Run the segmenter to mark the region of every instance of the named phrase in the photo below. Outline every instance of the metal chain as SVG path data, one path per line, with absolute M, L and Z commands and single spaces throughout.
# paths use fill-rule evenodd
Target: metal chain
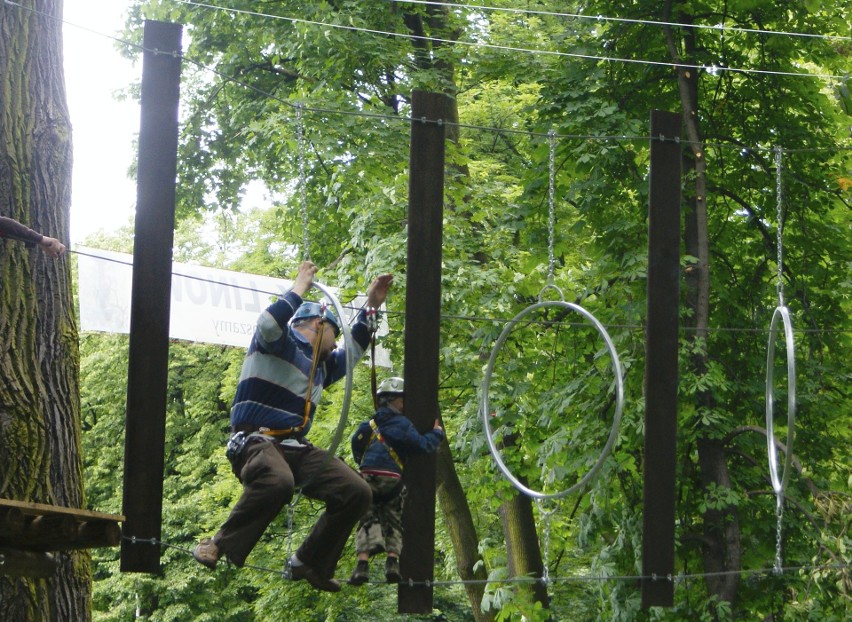
M 305 136 L 303 119 L 302 114 L 303 108 L 303 104 L 296 104 L 296 126 L 298 153 L 299 179 L 299 183 L 302 217 L 303 234 L 302 249 L 303 260 L 310 260 L 309 239 L 309 232 L 308 227 L 309 221 L 306 188 L 305 157 Z
M 548 233 L 548 283 L 552 283 L 554 279 L 555 265 L 554 243 L 555 233 L 555 139 L 556 133 L 552 129 L 548 132 L 549 148 L 549 190 L 548 194 L 549 208 Z
M 776 209 L 777 227 L 777 289 L 780 306 L 784 306 L 783 277 L 783 198 L 783 185 L 782 181 L 783 167 L 783 149 L 776 145 L 774 149 L 775 155 L 776 177 L 776 201 L 777 205 Z
M 784 501 L 783 500 L 783 492 L 776 495 L 776 540 L 775 563 L 772 574 L 779 575 L 783 573 L 782 558 L 782 534 L 783 512 Z
M 282 578 L 287 579 L 292 579 L 292 571 L 291 560 L 292 550 L 293 530 L 295 510 L 295 503 L 298 499 L 299 495 L 297 495 L 295 499 L 288 505 L 288 518 L 286 544 L 286 549 L 285 564 L 282 573 Z
M 551 518 L 556 511 L 556 507 L 549 511 L 544 509 L 544 500 L 538 498 L 536 501 L 539 507 L 539 511 L 542 517 L 544 528 L 544 540 L 542 566 L 543 566 L 541 580 L 544 585 L 548 585 L 551 581 L 549 574 L 549 554 L 551 543 Z

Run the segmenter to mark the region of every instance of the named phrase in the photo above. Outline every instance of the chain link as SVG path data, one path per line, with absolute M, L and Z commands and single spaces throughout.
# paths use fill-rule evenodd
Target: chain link
M 551 518 L 555 513 L 558 507 L 555 507 L 549 511 L 544 508 L 544 502 L 541 498 L 536 500 L 539 507 L 539 511 L 544 525 L 544 540 L 542 566 L 542 575 L 541 580 L 544 585 L 548 585 L 551 581 L 549 573 L 549 557 L 551 542 Z
M 552 283 L 554 279 L 555 267 L 555 255 L 554 251 L 555 233 L 555 139 L 556 135 L 555 131 L 551 129 L 548 133 L 549 149 L 549 183 L 548 196 L 549 208 L 548 231 L 548 277 L 547 282 Z
M 783 508 L 784 504 L 783 497 L 783 492 L 776 494 L 776 540 L 775 563 L 773 570 L 773 574 L 778 575 L 782 574 L 783 570 L 782 561 L 782 538 Z
M 286 548 L 285 564 L 282 573 L 282 578 L 287 579 L 292 579 L 292 571 L 291 560 L 292 552 L 293 530 L 295 510 L 295 501 L 298 500 L 298 495 L 288 506 L 288 520 L 287 525 Z
M 780 306 L 784 306 L 783 277 L 783 203 L 784 199 L 783 192 L 783 149 L 776 145 L 774 149 L 775 155 L 776 179 L 776 207 L 777 229 L 777 290 Z

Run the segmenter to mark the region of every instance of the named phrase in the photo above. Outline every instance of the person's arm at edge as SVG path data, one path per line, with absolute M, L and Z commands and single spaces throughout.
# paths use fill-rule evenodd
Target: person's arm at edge
M 10 218 L 0 216 L 0 235 L 13 239 L 20 240 L 29 246 L 38 245 L 50 256 L 55 257 L 61 256 L 66 250 L 65 245 L 55 238 L 41 234 Z

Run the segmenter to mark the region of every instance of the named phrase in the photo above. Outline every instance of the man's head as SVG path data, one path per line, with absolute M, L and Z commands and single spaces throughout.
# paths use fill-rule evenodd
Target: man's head
M 378 405 L 391 407 L 401 412 L 403 411 L 404 401 L 404 380 L 399 377 L 393 377 L 383 380 L 379 385 L 376 392 Z
M 331 309 L 319 303 L 307 301 L 301 304 L 290 320 L 291 327 L 299 331 L 312 343 L 316 343 L 316 337 L 307 334 L 321 335 L 321 340 L 318 345 L 322 359 L 327 357 L 336 346 L 336 340 L 340 331 L 340 322 Z

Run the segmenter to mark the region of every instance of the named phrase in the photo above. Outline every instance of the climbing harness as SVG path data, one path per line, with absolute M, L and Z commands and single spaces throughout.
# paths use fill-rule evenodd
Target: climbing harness
M 369 424 L 372 430 L 372 434 L 370 439 L 367 444 L 367 448 L 372 443 L 374 439 L 385 447 L 391 457 L 399 468 L 401 473 L 404 469 L 404 466 L 402 461 L 397 453 L 390 444 L 387 443 L 383 436 L 375 419 L 370 419 Z M 362 458 L 361 462 L 363 463 L 364 454 L 366 454 L 366 447 L 363 455 L 362 453 Z

